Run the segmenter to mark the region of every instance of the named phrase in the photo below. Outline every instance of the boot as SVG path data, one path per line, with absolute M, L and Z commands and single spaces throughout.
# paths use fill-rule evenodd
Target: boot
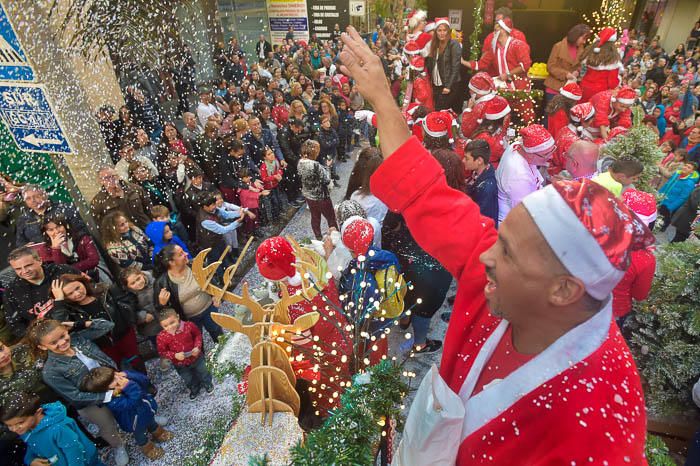
M 161 458 L 164 454 L 164 450 L 157 446 L 152 442 L 150 441 L 141 447 L 143 454 L 150 460 L 155 460 Z
M 159 425 L 157 429 L 153 432 L 151 434 L 153 441 L 160 443 L 168 441 L 175 437 L 172 432 L 165 429 Z

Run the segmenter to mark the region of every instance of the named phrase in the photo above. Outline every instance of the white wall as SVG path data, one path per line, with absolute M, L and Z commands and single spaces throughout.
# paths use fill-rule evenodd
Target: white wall
M 695 23 L 700 17 L 700 1 L 696 0 L 670 0 L 665 9 L 659 28 L 658 33 L 661 38 L 661 44 L 668 53 L 672 52 L 679 43 L 684 43 Z

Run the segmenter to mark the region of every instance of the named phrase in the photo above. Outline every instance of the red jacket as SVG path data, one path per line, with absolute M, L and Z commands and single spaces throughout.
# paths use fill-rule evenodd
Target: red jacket
M 605 90 L 594 95 L 590 100 L 595 110 L 595 114 L 591 125 L 591 129 L 597 129 L 603 126 L 607 126 L 610 130 L 614 127 L 621 126 L 627 128 L 632 127 L 632 116 L 630 108 L 619 114 L 613 111 L 611 104 L 611 99 L 615 94 L 615 90 Z
M 493 30 L 487 36 L 484 40 L 482 47 L 482 55 L 492 50 L 492 45 L 494 34 Z M 526 38 L 523 32 L 516 28 L 512 28 L 510 35 L 513 39 L 517 39 L 527 44 Z M 496 64 L 494 64 L 493 67 L 484 70 L 493 76 L 498 75 L 498 70 Z
M 526 42 L 510 37 L 503 48 L 498 44 L 496 51 L 494 51 L 489 47 L 488 51 L 482 55 L 478 62 L 470 61 L 472 69 L 476 71 L 482 71 L 487 70 L 491 76 L 497 77 L 501 74 L 505 74 L 518 67 L 523 69 L 522 74 L 512 75 L 512 81 L 508 84 L 509 89 L 530 90 L 530 83 L 527 73 L 532 63 L 530 55 L 530 50 L 529 46 Z M 497 56 L 505 49 L 505 64 Z
M 600 336 L 586 356 L 583 350 L 590 338 L 565 339 L 565 334 L 561 339 L 567 354 L 542 352 L 528 362 L 527 376 L 539 381 L 544 371 L 552 377 L 533 389 L 521 390 L 518 384 L 509 383 L 509 379 L 523 380 L 522 374 L 512 373 L 502 382 L 485 389 L 467 402 L 472 410 L 475 404 L 484 416 L 466 418 L 477 427 L 465 436 L 463 430 L 456 465 L 562 465 L 574 464 L 645 465 L 646 416 L 640 378 L 629 350 L 611 316 L 611 309 L 607 307 L 590 319 L 595 325 L 595 334 Z M 458 281 L 458 291 L 445 340 L 439 374 L 454 393 L 458 393 L 482 346 L 502 320 L 490 314 L 484 295 L 484 288 L 487 283 L 484 266 L 478 257 L 496 242 L 497 234 L 492 220 L 481 215 L 478 206 L 462 192 L 452 189 L 447 185 L 442 166 L 414 138 L 410 138 L 376 170 L 371 179 L 371 191 L 393 211 L 401 213 L 417 243 L 440 262 Z M 555 364 L 548 364 L 556 354 Z
M 485 109 L 488 101 L 492 100 L 495 94 L 487 94 L 487 95 L 477 98 L 473 106 L 464 110 L 461 121 L 461 130 L 464 137 L 471 138 L 473 133 L 484 118 Z
M 629 313 L 632 307 L 632 300 L 638 301 L 642 301 L 646 299 L 650 291 L 656 266 L 656 259 L 653 251 L 646 249 L 631 252 L 631 265 L 621 280 L 613 291 L 613 313 L 615 318 L 619 318 Z
M 42 261 L 46 263 L 66 264 L 70 265 L 81 272 L 85 272 L 94 269 L 99 264 L 99 253 L 92 239 L 89 235 L 83 235 L 80 239 L 74 246 L 74 250 L 78 257 L 78 261 L 74 263 L 69 264 L 68 257 L 63 254 L 60 249 L 52 249 L 49 243 L 44 243 L 36 247 L 36 249 Z
M 565 108 L 561 108 L 552 114 L 547 116 L 547 129 L 554 139 L 558 134 L 561 129 L 568 125 L 569 121 L 569 118 Z
M 426 107 L 431 113 L 434 109 L 434 103 L 432 91 L 432 86 L 428 75 L 423 72 L 420 76 L 415 78 L 413 82 L 413 90 L 412 99 L 420 105 Z
M 588 67 L 586 72 L 580 82 L 581 89 L 583 94 L 580 103 L 587 102 L 596 94 L 600 92 L 612 90 L 616 88 L 620 85 L 620 75 L 622 64 L 618 62 L 610 65 L 602 65 L 598 67 Z
M 261 164 L 260 169 L 261 178 L 265 190 L 270 190 L 276 188 L 279 184 L 280 181 L 273 176 L 277 175 L 283 175 L 283 173 L 279 162 L 275 161 L 276 170 L 268 174 L 267 164 L 264 160 Z
M 194 323 L 187 321 L 181 321 L 180 327 L 173 336 L 163 329 L 158 335 L 156 339 L 158 352 L 160 356 L 169 360 L 176 366 L 188 366 L 195 362 L 198 357 L 202 355 L 203 351 L 202 340 L 202 335 L 199 329 Z M 200 355 L 187 357 L 182 361 L 175 359 L 175 354 L 181 352 L 190 352 L 196 347 L 200 349 Z
M 289 117 L 289 107 L 286 103 L 282 105 L 275 105 L 271 110 L 271 116 L 274 122 L 278 127 L 282 127 L 286 125 L 288 121 Z

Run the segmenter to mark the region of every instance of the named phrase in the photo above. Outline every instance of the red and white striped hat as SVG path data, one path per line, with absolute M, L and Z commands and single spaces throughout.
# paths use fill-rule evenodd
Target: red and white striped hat
M 546 151 L 554 146 L 554 139 L 544 126 L 537 124 L 532 124 L 520 130 L 520 134 L 522 138 L 522 144 L 524 151 L 531 154 L 534 153 L 538 153 Z
M 451 114 L 446 111 L 436 111 L 428 114 L 423 121 L 423 127 L 426 134 L 432 137 L 438 138 L 440 137 L 447 136 L 452 140 L 452 129 L 453 119 Z
M 486 72 L 480 71 L 475 74 L 470 80 L 468 86 L 471 91 L 476 94 L 481 95 L 485 95 L 495 91 L 495 85 L 492 77 Z
M 611 99 L 613 102 L 617 102 L 625 105 L 629 105 L 629 106 L 633 105 L 636 98 L 637 94 L 635 90 L 628 86 L 622 86 Z
M 581 100 L 582 96 L 582 91 L 580 87 L 577 83 L 573 82 L 569 82 L 560 88 L 560 94 L 565 97 L 573 100 L 577 102 Z
M 506 99 L 500 96 L 496 96 L 486 103 L 484 117 L 488 120 L 498 120 L 504 117 L 512 111 Z
M 575 105 L 570 109 L 569 114 L 571 120 L 577 123 L 587 120 L 591 118 L 595 115 L 595 109 L 590 102 L 588 102 Z

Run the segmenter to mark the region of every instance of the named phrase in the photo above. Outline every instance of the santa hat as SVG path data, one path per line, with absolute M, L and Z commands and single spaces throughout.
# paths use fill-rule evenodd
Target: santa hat
M 617 33 L 615 28 L 609 27 L 604 27 L 598 35 L 599 45 L 593 49 L 593 53 L 600 53 L 600 46 L 608 42 L 615 42 L 617 39 Z
M 470 80 L 468 86 L 471 91 L 476 94 L 482 96 L 491 93 L 495 91 L 495 85 L 492 77 L 487 73 L 482 71 L 476 73 Z
M 488 120 L 498 120 L 504 117 L 512 111 L 506 99 L 500 96 L 495 96 L 494 98 L 488 101 L 485 107 L 484 117 Z
M 447 29 L 451 28 L 450 21 L 449 23 L 449 18 L 445 17 L 438 17 L 440 18 L 435 18 L 434 25 L 435 23 L 435 29 L 442 25 L 445 25 L 449 28 Z
M 624 86 L 618 89 L 616 93 L 611 99 L 612 102 L 617 102 L 626 105 L 630 106 L 634 104 L 637 94 L 635 90 L 628 86 Z
M 356 255 L 365 255 L 372 244 L 374 239 L 374 228 L 368 220 L 359 216 L 351 216 L 344 221 L 341 227 L 341 238 L 343 243 L 350 251 Z
M 427 23 L 424 30 L 426 33 L 430 33 L 436 29 L 436 25 L 434 21 L 432 21 Z
M 416 39 L 408 42 L 404 47 L 404 53 L 410 56 L 415 55 L 421 54 L 425 55 L 429 52 L 429 47 L 432 37 L 429 33 L 422 32 Z
M 542 152 L 547 150 L 554 146 L 554 139 L 544 126 L 537 124 L 532 124 L 520 130 L 520 134 L 522 138 L 522 144 L 524 151 L 531 154 Z
M 264 240 L 257 249 L 256 254 L 256 262 L 261 275 L 266 279 L 276 281 L 289 277 L 294 277 L 297 271 L 294 266 L 296 259 L 292 245 L 284 237 L 276 236 Z
M 420 107 L 420 104 L 416 102 L 411 102 L 406 108 L 406 113 L 412 117 L 417 109 Z
M 575 122 L 578 123 L 582 121 L 585 121 L 591 118 L 595 115 L 595 109 L 589 101 L 588 102 L 575 105 L 569 110 L 570 119 Z
M 337 73 L 332 76 L 332 82 L 338 89 L 342 91 L 342 87 L 344 83 L 349 83 L 349 78 L 343 74 L 341 73 Z
M 361 121 L 366 121 L 374 127 L 378 126 L 377 125 L 377 120 L 376 113 L 372 111 L 368 110 L 359 110 L 353 113 L 356 120 Z
M 452 130 L 453 118 L 451 114 L 446 111 L 436 111 L 428 114 L 423 121 L 423 127 L 426 134 L 432 137 L 437 138 L 447 136 L 452 143 Z
M 628 129 L 624 127 L 620 126 L 616 126 L 610 130 L 607 137 L 606 142 L 610 141 L 615 138 L 615 137 L 624 135 L 627 133 Z
M 558 181 L 525 197 L 522 203 L 554 253 L 568 271 L 583 282 L 589 295 L 598 300 L 606 300 L 629 266 L 630 254 L 633 250 L 645 248 L 655 243 L 654 235 L 625 204 L 600 185 L 588 179 L 580 181 Z
M 412 10 L 407 16 L 407 24 L 411 30 L 418 26 L 419 23 L 427 18 L 427 12 L 424 10 Z
M 582 97 L 582 91 L 580 87 L 577 83 L 573 82 L 569 82 L 560 88 L 559 93 L 563 96 L 578 102 Z
M 412 41 L 407 42 L 403 50 L 405 54 L 410 56 L 417 55 L 421 52 L 421 48 L 418 45 L 416 41 L 412 40 Z
M 410 59 L 410 63 L 409 65 L 411 69 L 418 71 L 423 71 L 425 67 L 425 61 L 424 57 L 420 56 L 415 56 Z
M 497 23 L 500 27 L 508 33 L 510 34 L 512 32 L 513 26 L 512 19 L 508 18 L 503 18 L 499 20 L 498 19 Z
M 647 226 L 657 219 L 657 210 L 656 199 L 653 194 L 633 189 L 628 189 L 621 195 L 624 202 L 639 218 Z

